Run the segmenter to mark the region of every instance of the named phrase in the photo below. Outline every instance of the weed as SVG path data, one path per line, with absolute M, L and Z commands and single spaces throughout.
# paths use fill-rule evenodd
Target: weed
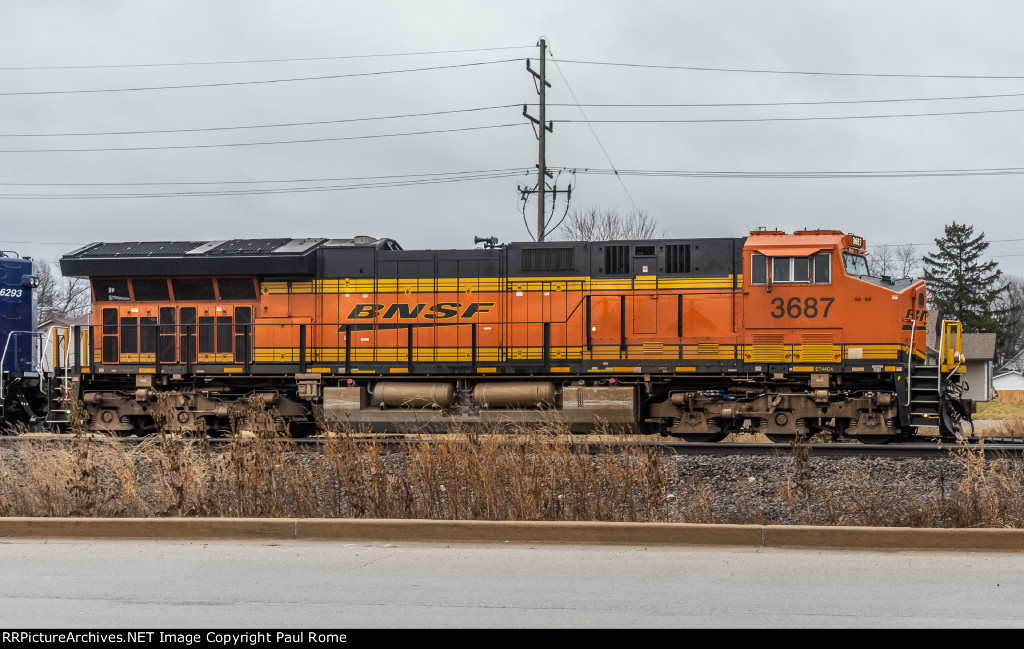
M 952 447 L 952 466 L 933 472 L 926 461 L 885 461 L 861 458 L 811 462 L 806 440 L 796 439 L 788 465 L 780 469 L 776 460 L 750 458 L 735 462 L 705 459 L 671 459 L 648 447 L 597 448 L 578 443 L 557 420 L 545 426 L 504 423 L 470 430 L 453 423 L 448 433 L 417 442 L 415 429 L 402 447 L 358 426 L 332 424 L 317 447 L 298 446 L 274 409 L 262 399 L 254 399 L 230 420 L 230 442 L 220 447 L 182 433 L 162 433 L 133 446 L 82 434 L 66 442 L 38 442 L 0 450 L 0 516 L 186 516 L 403 518 L 465 520 L 664 521 L 771 524 L 784 523 L 950 527 L 1024 527 L 1024 474 L 1017 464 L 995 457 L 983 448 Z M 630 439 L 625 431 L 605 430 L 612 442 Z

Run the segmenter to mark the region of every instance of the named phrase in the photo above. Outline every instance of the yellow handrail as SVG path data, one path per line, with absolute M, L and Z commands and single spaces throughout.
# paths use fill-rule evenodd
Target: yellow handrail
M 962 325 L 959 321 L 951 320 L 943 320 L 942 325 L 940 344 L 940 367 L 943 374 L 955 370 L 959 373 L 966 372 L 965 362 L 966 360 L 961 350 L 961 333 Z

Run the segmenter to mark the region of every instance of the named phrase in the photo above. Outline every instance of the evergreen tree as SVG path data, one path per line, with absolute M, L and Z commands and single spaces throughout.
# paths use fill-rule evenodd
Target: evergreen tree
M 984 233 L 974 236 L 972 226 L 954 223 L 945 227 L 945 237 L 934 240 L 939 251 L 933 255 L 923 255 L 924 278 L 928 286 L 933 308 L 938 310 L 942 318 L 959 320 L 963 325 L 963 332 L 999 332 L 1002 312 L 996 306 L 999 293 L 1001 272 L 996 261 L 982 262 L 981 257 L 990 244 L 984 240 Z

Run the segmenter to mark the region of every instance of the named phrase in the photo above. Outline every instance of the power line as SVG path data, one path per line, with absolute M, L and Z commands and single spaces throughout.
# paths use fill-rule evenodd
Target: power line
M 165 181 L 142 182 L 98 183 L 24 183 L 0 182 L 0 186 L 94 186 L 98 187 L 107 186 L 160 186 L 254 184 L 306 183 L 315 182 L 336 182 L 361 180 L 376 180 L 441 177 L 456 177 L 466 175 L 489 174 L 516 174 L 529 172 L 530 169 L 518 167 L 508 168 L 446 172 L 436 172 L 416 174 L 392 174 L 388 175 L 326 178 L 252 180 L 192 181 L 179 181 L 175 182 Z
M 179 133 L 309 126 L 434 116 L 516 108 L 522 103 L 428 112 L 329 120 L 252 125 L 117 131 L 45 133 L 0 133 L 0 137 L 64 137 Z M 574 107 L 579 108 L 587 123 L 594 121 L 588 118 L 583 107 L 647 108 L 656 107 L 761 107 L 848 104 L 979 99 L 995 98 L 1024 97 L 1024 93 L 936 97 L 822 101 L 718 103 L 623 104 L 589 103 L 548 103 L 547 106 Z M 985 111 L 963 111 L 943 113 L 925 113 L 920 116 L 971 114 L 991 112 L 1020 112 L 1023 108 Z M 777 118 L 782 119 L 861 119 L 871 117 L 896 117 L 917 116 L 917 114 L 905 115 L 861 116 L 841 117 Z M 602 121 L 643 123 L 701 121 L 707 120 L 645 120 L 595 120 Z M 772 118 L 761 118 L 753 121 L 767 121 Z M 564 75 L 559 67 L 559 73 L 565 82 Z M 555 120 L 568 122 L 574 120 Z M 569 92 L 575 96 L 570 87 Z
M 1014 108 L 1010 109 L 1000 109 L 965 111 L 872 115 L 788 117 L 752 118 L 719 118 L 697 119 L 617 119 L 589 120 L 589 122 L 600 123 L 716 123 L 739 122 L 768 122 L 791 121 L 821 121 L 871 119 L 971 115 L 983 114 L 1024 112 L 1024 108 Z M 555 123 L 567 123 L 580 122 L 585 120 L 565 119 L 555 119 Z
M 50 66 L 6 66 L 0 67 L 3 71 L 26 70 L 92 69 L 129 68 L 193 66 L 203 66 L 292 62 L 299 62 L 396 57 L 485 52 L 520 49 L 525 49 L 531 46 L 502 47 L 433 51 L 338 56 L 242 60 L 162 63 L 131 64 L 87 65 Z
M 935 245 L 935 241 L 927 243 L 912 243 L 890 244 L 872 244 L 876 247 L 881 246 L 889 246 L 893 247 L 900 246 L 930 246 Z M 1024 238 L 1016 238 L 1012 239 L 1001 239 L 987 240 L 986 243 L 1021 242 L 1019 241 L 1024 241 Z M 995 256 L 1016 256 L 1014 255 L 992 255 Z
M 331 75 L 240 81 L 177 85 L 122 88 L 34 91 L 0 92 L 0 96 L 48 95 L 117 92 L 127 92 L 157 90 L 168 90 L 202 88 L 248 85 L 314 81 L 405 73 L 489 65 L 518 61 L 521 59 L 504 59 L 500 60 L 417 68 Z
M 292 140 L 188 145 L 174 145 L 131 147 L 66 148 L 56 149 L 0 149 L 0 153 L 42 153 L 75 152 L 131 151 L 152 150 L 191 149 L 289 144 L 358 140 L 458 132 L 526 126 L 522 123 L 505 124 L 455 128 L 396 133 L 324 138 L 316 138 Z
M 320 125 L 396 119 L 485 111 L 517 107 L 521 105 L 517 103 L 496 106 L 394 115 L 344 119 L 257 125 L 251 125 L 174 129 L 95 132 L 63 133 L 2 134 L 0 137 L 44 137 L 126 135 L 221 131 L 228 130 L 257 129 Z
M 446 178 L 426 178 L 356 183 L 341 185 L 279 188 L 197 191 L 130 193 L 86 194 L 0 194 L 0 199 L 9 200 L 40 200 L 154 198 L 198 197 L 276 194 L 319 192 L 379 188 L 391 188 L 506 178 L 522 174 L 524 170 L 517 170 L 513 173 L 484 173 Z
M 625 175 L 655 177 L 680 177 L 754 179 L 819 179 L 930 177 L 1019 175 L 1024 174 L 1024 167 L 1018 168 L 944 169 L 928 170 L 839 171 L 731 171 L 709 170 L 649 170 L 578 168 L 569 168 L 580 174 L 603 175 Z
M 615 166 L 611 159 L 586 113 L 576 97 L 576 96 L 556 60 L 554 64 L 576 104 L 595 139 L 605 158 L 614 171 Z M 622 177 L 616 174 L 622 188 L 633 206 L 634 210 L 639 210 Z
M 85 242 L 62 242 L 58 241 L 54 242 L 32 241 L 0 241 L 0 243 L 7 244 L 23 244 L 46 245 L 85 245 Z
M 671 69 L 675 70 L 765 74 L 790 75 L 876 77 L 889 78 L 942 78 L 965 79 L 1024 79 L 1024 75 L 974 75 L 871 73 L 819 71 L 782 70 L 741 68 L 728 68 L 697 66 L 683 66 L 593 61 L 558 59 L 560 63 L 654 69 Z
M 803 101 L 775 102 L 727 102 L 705 103 L 591 103 L 587 104 L 547 103 L 550 106 L 570 107 L 580 105 L 587 107 L 751 107 L 801 105 L 823 105 L 906 102 L 966 100 L 1007 98 L 1024 96 L 1024 93 L 1002 93 L 998 94 L 944 96 L 936 97 L 892 98 L 845 100 Z

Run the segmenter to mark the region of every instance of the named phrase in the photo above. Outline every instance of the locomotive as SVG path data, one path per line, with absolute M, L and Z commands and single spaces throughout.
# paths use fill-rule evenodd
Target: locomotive
M 0 251 L 0 354 L 0 421 L 6 428 L 15 423 L 35 429 L 42 425 L 49 410 L 49 375 L 41 370 L 39 336 L 36 331 L 35 306 L 35 290 L 39 282 L 33 274 L 31 259 L 10 251 Z
M 88 429 L 128 435 L 163 429 L 217 433 L 255 401 L 272 411 L 279 428 L 303 436 L 333 423 L 371 430 L 448 430 L 450 426 L 559 423 L 577 432 L 615 428 L 698 441 L 717 441 L 738 429 L 761 433 L 779 443 L 820 432 L 877 444 L 911 437 L 921 427 L 936 427 L 944 438 L 960 437 L 974 407 L 964 393 L 959 321 L 940 323 L 937 349 L 928 348 L 925 282 L 870 275 L 863 238 L 833 230 L 756 230 L 746 237 L 602 241 L 553 241 L 499 244 L 493 238 L 472 249 L 404 250 L 394 239 L 375 237 L 94 243 L 62 256 L 62 273 L 92 281 L 92 326 L 74 335 L 75 387 Z

